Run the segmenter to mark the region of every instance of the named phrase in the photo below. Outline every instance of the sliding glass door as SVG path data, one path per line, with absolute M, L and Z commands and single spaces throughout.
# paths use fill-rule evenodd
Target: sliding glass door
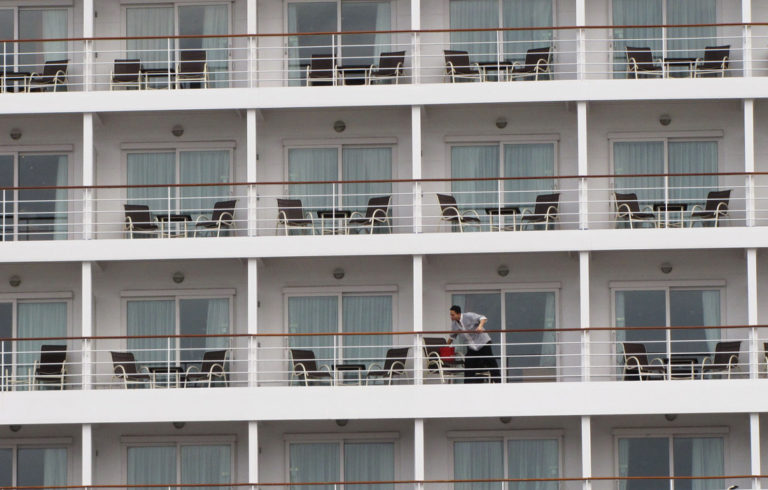
M 126 7 L 126 36 L 131 37 L 160 36 L 155 38 L 145 39 L 130 39 L 126 41 L 126 57 L 130 59 L 140 59 L 143 67 L 147 69 L 173 69 L 176 59 L 174 41 L 167 38 L 175 33 L 174 24 L 174 7 L 167 7 Z
M 70 12 L 66 9 L 23 8 L 18 10 L 18 36 L 19 40 L 63 39 L 69 37 L 69 30 L 68 21 Z M 19 67 L 20 71 L 41 73 L 43 64 L 48 61 L 64 60 L 70 58 L 67 41 L 29 41 L 19 43 Z
M 0 39 L 5 40 L 11 40 L 15 38 L 15 10 L 0 8 Z M 7 71 L 15 71 L 15 55 L 15 42 L 2 42 L 0 45 L 0 63 L 3 63 L 0 67 L 0 73 L 4 73 Z M 0 88 L 1 91 L 5 88 Z
M 43 487 L 64 486 L 68 484 L 67 473 L 67 450 L 63 448 L 41 447 L 0 447 L 0 486 L 7 487 Z M 16 462 L 15 482 L 14 479 L 14 458 Z
M 348 481 L 353 482 L 395 481 L 394 460 L 395 462 L 394 442 L 330 441 L 328 442 L 291 442 L 289 448 L 290 472 L 289 478 L 292 484 Z M 385 483 L 371 483 L 369 484 L 346 484 L 342 487 L 349 490 L 394 490 L 394 485 Z M 313 488 L 324 490 L 335 490 L 338 486 L 331 484 L 326 485 L 312 485 Z M 291 485 L 291 490 L 299 490 L 307 487 L 304 485 Z
M 182 444 L 164 445 L 160 444 L 151 446 L 136 446 L 127 448 L 127 484 L 132 485 L 165 485 L 172 486 L 177 484 L 188 485 L 192 488 L 206 490 L 214 490 L 231 483 L 232 449 L 230 444 Z

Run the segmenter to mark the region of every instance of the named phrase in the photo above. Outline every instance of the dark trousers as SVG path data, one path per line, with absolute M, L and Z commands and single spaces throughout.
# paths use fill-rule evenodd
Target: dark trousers
M 493 354 L 490 342 L 476 351 L 468 348 L 465 357 L 464 384 L 481 383 L 487 379 L 485 375 L 479 373 L 489 372 L 491 377 L 490 381 L 496 383 L 500 382 L 500 372 L 497 359 Z

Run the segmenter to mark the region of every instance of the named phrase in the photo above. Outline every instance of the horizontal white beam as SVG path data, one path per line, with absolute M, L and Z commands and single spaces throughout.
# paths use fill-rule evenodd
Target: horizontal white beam
M 8 392 L 0 394 L 0 425 L 22 424 L 135 423 L 139 422 L 313 420 L 348 419 L 387 419 L 488 417 L 583 416 L 649 414 L 758 413 L 768 411 L 768 380 L 695 380 L 694 381 L 522 383 L 511 384 L 391 386 L 296 387 L 115 390 L 24 392 Z
M 655 250 L 688 250 L 765 248 L 768 243 L 768 227 L 726 227 L 722 228 L 605 230 L 566 230 L 471 233 L 437 233 L 341 236 L 287 236 L 165 239 L 130 240 L 126 239 L 54 241 L 3 242 L 3 263 L 42 262 L 116 261 L 150 260 L 309 257 L 399 255 L 463 254 L 546 252 Z
M 102 112 L 303 108 L 433 105 L 582 101 L 682 100 L 760 99 L 768 97 L 768 87 L 763 77 L 747 78 L 610 80 L 560 80 L 536 82 L 532 81 L 451 84 L 443 83 L 361 86 L 313 87 L 279 87 L 190 90 L 106 91 L 43 93 L 5 93 L 0 107 L 0 114 L 94 113 Z

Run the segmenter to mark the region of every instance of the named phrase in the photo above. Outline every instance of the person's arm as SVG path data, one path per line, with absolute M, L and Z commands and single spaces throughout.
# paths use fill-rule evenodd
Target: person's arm
M 454 330 L 454 333 L 449 334 L 448 339 L 447 337 L 446 341 L 449 346 L 454 341 L 458 334 L 456 325 L 457 322 L 453 321 L 452 320 L 451 326 L 452 324 L 452 330 Z
M 478 326 L 476 330 L 481 332 L 484 331 L 484 326 L 487 322 L 487 318 L 483 316 L 480 320 Z

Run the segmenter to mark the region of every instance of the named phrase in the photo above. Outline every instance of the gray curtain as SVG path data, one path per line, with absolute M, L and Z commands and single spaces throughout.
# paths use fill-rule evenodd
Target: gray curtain
M 127 451 L 127 484 L 132 485 L 175 485 L 177 481 L 177 462 L 175 446 L 147 446 L 145 447 L 129 447 Z
M 553 23 L 552 0 L 502 0 L 503 27 L 550 27 Z M 553 31 L 549 30 L 518 30 L 514 31 L 504 31 L 503 37 L 504 41 L 504 58 L 508 60 L 521 61 L 525 59 L 525 55 L 528 50 L 533 48 L 551 46 Z
M 180 184 L 211 183 L 226 183 L 230 181 L 229 175 L 230 165 L 230 152 L 226 150 L 218 150 L 214 151 L 183 151 L 179 153 L 180 163 Z M 229 191 L 228 186 L 180 187 L 181 202 L 180 209 L 193 215 L 211 215 L 215 202 L 229 198 Z
M 524 439 L 522 440 L 508 440 L 507 445 L 508 453 L 507 457 L 508 473 L 508 478 L 512 479 L 519 478 L 527 479 L 550 478 L 559 478 L 559 441 L 555 439 Z M 506 490 L 556 490 L 560 487 L 556 481 L 540 481 L 536 482 L 509 482 Z
M 340 481 L 340 444 L 335 443 L 291 443 L 289 448 L 290 468 L 290 483 L 325 482 L 335 482 Z M 311 488 L 319 490 L 336 490 L 334 485 L 312 485 Z M 308 486 L 300 485 L 292 485 L 290 490 L 305 490 Z
M 226 36 L 229 32 L 229 10 L 227 5 L 186 5 L 178 7 L 179 25 L 179 34 L 197 36 L 219 35 Z M 206 58 L 209 75 L 209 87 L 226 87 L 228 83 L 228 44 L 229 40 L 225 37 L 212 37 L 210 38 L 184 38 L 178 40 L 180 50 L 196 50 L 201 49 L 206 52 Z
M 641 205 L 664 201 L 664 177 L 659 176 L 639 177 L 618 177 L 623 174 L 665 174 L 664 151 L 664 143 L 660 141 L 650 141 L 648 142 L 617 142 L 613 144 L 615 180 L 615 191 L 625 193 L 636 193 Z
M 312 181 L 333 181 L 338 180 L 338 150 L 334 148 L 303 148 L 299 149 L 288 149 L 289 176 L 288 180 L 293 182 Z M 334 203 L 333 194 L 334 186 L 330 184 L 290 184 L 289 193 L 291 197 L 301 199 L 303 205 L 307 210 L 328 209 L 332 207 Z M 336 192 L 341 192 L 337 185 Z M 338 206 L 338 194 L 336 200 Z
M 197 485 L 206 484 L 225 484 L 232 483 L 230 445 L 188 445 L 181 447 L 181 483 Z M 205 490 L 224 490 L 219 486 L 197 486 L 186 488 Z
M 131 7 L 126 9 L 126 35 L 130 37 L 153 36 L 161 36 L 163 37 L 143 40 L 127 40 L 127 57 L 140 59 L 144 67 L 156 69 L 172 66 L 175 61 L 175 45 L 173 40 L 168 41 L 167 36 L 173 36 L 175 32 L 174 25 L 174 7 Z
M 170 336 L 175 334 L 175 300 L 132 300 L 127 302 L 127 335 L 131 337 L 135 336 L 156 335 Z M 161 338 L 129 338 L 127 342 L 127 347 L 134 355 L 139 364 L 162 364 L 170 361 L 175 363 L 176 349 L 176 339 Z
M 451 151 L 451 177 L 455 179 L 460 178 L 499 178 L 499 145 L 485 145 L 483 146 L 452 146 Z M 461 209 L 470 208 L 477 209 L 479 214 L 484 218 L 484 208 L 498 206 L 499 192 L 499 182 L 495 180 L 473 181 L 472 180 L 452 182 L 452 191 Z
M 718 143 L 714 141 L 691 141 L 689 142 L 669 142 L 669 173 L 718 173 Z M 687 203 L 690 209 L 694 204 L 705 205 L 707 193 L 718 189 L 718 177 L 714 175 L 704 175 L 702 176 L 692 176 L 670 177 L 670 201 L 675 201 Z
M 17 306 L 18 314 L 17 337 L 22 338 L 51 337 L 67 337 L 67 302 L 19 302 Z M 45 344 L 66 344 L 65 340 L 29 340 L 17 342 L 17 364 L 16 375 L 22 377 L 27 377 L 32 370 L 35 360 L 39 360 L 41 346 Z
M 499 5 L 498 0 L 450 0 L 450 29 L 500 28 L 499 15 Z M 451 49 L 470 52 L 470 62 L 497 61 L 497 35 L 495 31 L 485 31 L 471 32 L 450 32 Z
M 555 153 L 553 142 L 542 144 L 512 144 L 504 145 L 504 177 L 541 177 L 554 175 Z M 533 207 L 537 194 L 545 194 L 554 192 L 554 179 L 531 179 L 527 180 L 504 180 L 504 205 L 527 207 Z
M 717 28 L 713 26 L 705 26 L 701 27 L 693 27 L 669 28 L 667 32 L 667 57 L 703 57 L 705 47 L 719 44 L 717 40 Z M 713 24 L 717 22 L 717 0 L 666 0 L 667 6 L 667 24 Z
M 646 28 L 618 27 L 613 29 L 614 69 L 614 78 L 624 78 L 626 71 L 626 46 L 637 47 L 650 47 L 653 53 L 654 58 L 659 58 L 663 56 L 662 38 L 662 28 Z M 613 25 L 620 26 L 647 25 L 663 25 L 663 5 L 662 0 L 613 0 L 612 8 L 613 16 Z
M 153 184 L 171 185 L 176 182 L 175 167 L 175 153 L 167 152 L 161 153 L 128 153 L 127 158 L 127 185 L 140 185 L 138 186 Z M 128 188 L 127 193 L 128 202 L 132 204 L 141 204 L 148 205 L 153 212 L 169 212 L 169 188 L 158 187 L 146 188 L 139 187 L 137 188 Z M 175 204 L 176 188 L 170 188 L 170 213 L 176 213 Z
M 388 147 L 380 148 L 342 148 L 342 181 L 377 180 L 392 179 L 392 149 Z M 374 182 L 364 183 L 343 183 L 343 208 L 365 213 L 369 198 L 384 195 L 392 195 L 392 184 L 388 182 Z
M 392 442 L 370 443 L 348 443 L 344 443 L 344 481 L 395 481 L 394 466 L 394 446 Z M 394 484 L 367 484 L 345 485 L 345 490 L 394 490 Z
M 503 446 L 502 440 L 496 441 L 454 441 L 454 479 L 458 480 L 477 479 L 504 479 L 503 460 Z M 473 482 L 469 483 L 454 483 L 454 490 L 502 490 L 502 482 Z
M 393 327 L 392 310 L 392 296 L 357 296 L 345 295 L 342 299 L 343 325 L 343 333 L 391 332 Z M 392 344 L 392 335 L 352 335 L 344 336 L 342 340 L 344 345 L 342 356 L 346 362 L 367 364 L 374 363 L 383 365 L 387 350 Z
M 288 297 L 288 333 L 315 333 L 338 334 L 338 296 L 308 296 L 306 297 Z M 311 349 L 315 354 L 319 365 L 329 365 L 335 362 L 334 341 L 334 335 L 320 335 L 316 336 L 296 336 L 290 337 L 290 348 Z

